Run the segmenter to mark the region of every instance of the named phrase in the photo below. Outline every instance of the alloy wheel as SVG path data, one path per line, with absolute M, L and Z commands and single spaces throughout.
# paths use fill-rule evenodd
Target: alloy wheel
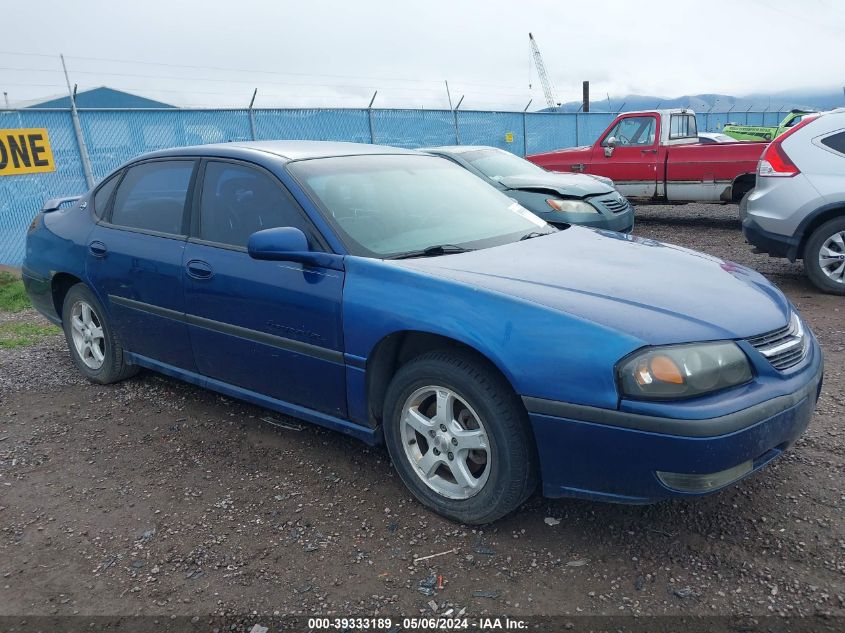
M 73 306 L 71 312 L 71 331 L 73 343 L 78 356 L 87 367 L 93 370 L 97 370 L 101 368 L 105 360 L 106 344 L 101 320 L 91 305 L 84 301 L 77 301 Z
M 428 386 L 415 390 L 403 404 L 400 425 L 404 452 L 416 475 L 430 488 L 438 494 L 451 499 L 467 499 L 479 493 L 489 478 L 491 467 L 491 454 L 487 432 L 482 420 L 463 398 L 452 390 L 441 386 Z

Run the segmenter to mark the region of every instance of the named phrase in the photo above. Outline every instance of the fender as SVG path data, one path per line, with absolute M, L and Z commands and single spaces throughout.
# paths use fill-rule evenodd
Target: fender
M 806 237 L 810 235 L 805 235 L 821 216 L 828 215 L 819 224 L 840 215 L 845 215 L 845 202 L 841 201 L 823 205 L 807 215 L 800 223 L 793 236 L 794 244 L 787 253 L 787 258 L 793 262 L 803 255 L 803 249 Z

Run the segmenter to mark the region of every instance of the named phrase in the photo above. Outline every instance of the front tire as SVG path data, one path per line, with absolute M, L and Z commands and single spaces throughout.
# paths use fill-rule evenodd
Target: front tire
M 501 375 L 475 356 L 461 351 L 440 350 L 424 354 L 402 367 L 393 378 L 386 394 L 384 428 L 386 445 L 399 476 L 419 501 L 443 516 L 467 524 L 489 523 L 513 511 L 533 493 L 537 483 L 537 463 L 535 446 L 525 410 L 511 387 Z
M 838 217 L 827 222 L 814 230 L 806 244 L 803 255 L 805 271 L 813 284 L 822 291 L 833 294 L 845 295 L 845 217 Z
M 135 375 L 139 368 L 125 362 L 123 346 L 114 332 L 102 306 L 92 291 L 85 284 L 79 283 L 70 288 L 65 297 L 62 310 L 63 328 L 71 356 L 78 369 L 91 381 L 100 384 L 108 384 L 120 381 Z

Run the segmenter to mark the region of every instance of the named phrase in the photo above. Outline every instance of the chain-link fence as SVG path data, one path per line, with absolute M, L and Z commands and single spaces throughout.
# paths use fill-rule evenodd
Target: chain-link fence
M 124 162 L 142 153 L 169 147 L 257 139 L 331 140 L 382 144 L 410 148 L 454 144 L 495 146 L 522 155 L 593 143 L 615 117 L 616 113 L 509 112 L 395 109 L 245 109 L 79 110 L 79 121 L 94 181 L 98 181 Z M 23 261 L 25 229 L 46 198 L 83 193 L 88 187 L 70 110 L 0 110 L 0 129 L 47 128 L 56 166 L 55 172 L 0 177 L 0 264 L 19 265 Z M 737 111 L 698 113 L 699 131 L 718 131 L 727 121 L 753 125 L 776 126 L 786 112 Z

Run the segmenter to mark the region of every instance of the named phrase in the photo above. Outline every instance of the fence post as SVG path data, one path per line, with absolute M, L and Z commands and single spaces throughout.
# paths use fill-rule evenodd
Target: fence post
M 458 109 L 459 109 L 464 97 L 463 94 L 455 107 L 453 111 L 456 143 L 457 145 L 461 144 L 459 128 L 458 119 Z
M 370 140 L 371 144 L 376 144 L 376 139 L 374 125 L 372 110 L 372 107 L 378 92 L 376 89 L 369 103 L 368 108 L 368 117 L 370 136 Z
M 579 145 L 579 113 L 577 110 L 575 113 L 575 146 L 578 147 Z
M 533 100 L 534 99 L 530 99 L 523 111 L 522 116 L 523 140 L 523 157 L 527 155 L 527 124 L 526 126 L 527 111 Z
M 249 123 L 250 127 L 251 137 L 253 141 L 257 140 L 256 135 L 256 130 L 255 125 L 253 108 L 254 104 L 257 94 L 257 87 L 252 96 L 248 109 L 248 115 Z
M 60 56 L 69 94 L 71 105 L 71 116 L 84 174 L 88 188 L 93 188 L 95 183 L 89 155 L 83 134 L 76 105 L 75 94 L 75 90 L 71 89 L 65 61 L 63 55 Z

